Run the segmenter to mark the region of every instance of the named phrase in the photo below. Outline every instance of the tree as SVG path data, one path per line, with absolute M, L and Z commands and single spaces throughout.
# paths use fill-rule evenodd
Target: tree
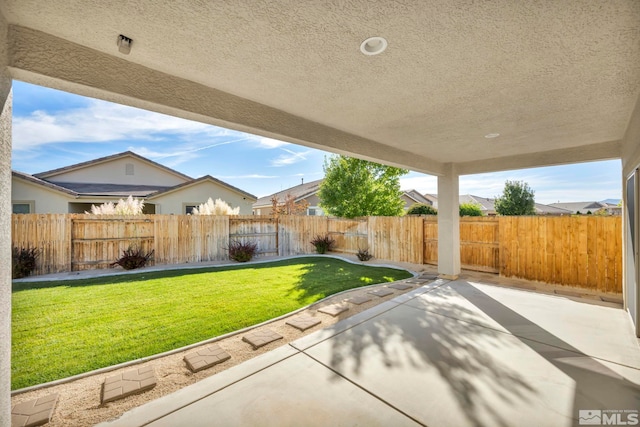
M 495 198 L 495 208 L 497 213 L 501 215 L 511 216 L 516 215 L 534 215 L 535 213 L 534 191 L 530 188 L 528 184 L 523 181 L 511 181 L 507 180 L 501 196 Z
M 287 194 L 282 202 L 274 195 L 271 200 L 272 206 L 272 215 L 276 216 L 283 215 L 305 215 L 309 204 L 306 200 L 301 200 L 300 202 L 296 202 L 295 198 L 292 194 Z
M 325 178 L 320 186 L 318 195 L 320 199 L 322 208 L 330 215 L 347 218 L 366 216 L 401 216 L 404 212 L 399 180 L 400 176 L 407 174 L 407 170 L 383 165 L 355 158 L 340 155 L 325 158 L 324 168 Z
M 459 205 L 459 215 L 460 217 L 467 216 L 482 216 L 482 214 L 481 207 L 476 203 L 463 203 Z
M 415 203 L 410 206 L 407 212 L 407 215 L 437 215 L 437 209 L 436 209 L 429 205 L 421 203 Z

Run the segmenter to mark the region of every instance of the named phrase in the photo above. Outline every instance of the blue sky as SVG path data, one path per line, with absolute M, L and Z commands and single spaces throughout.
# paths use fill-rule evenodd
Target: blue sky
M 265 196 L 300 183 L 303 178 L 307 182 L 323 177 L 323 160 L 330 153 L 271 139 L 168 116 L 20 82 L 14 80 L 12 168 L 16 170 L 32 174 L 129 150 L 195 178 L 208 174 L 231 184 L 259 197 Z M 462 176 L 460 180 L 460 193 L 489 197 L 501 194 L 506 180 L 526 181 L 535 192 L 536 202 L 545 203 L 613 199 L 621 198 L 621 171 L 620 160 Z M 412 172 L 401 179 L 402 189 L 415 189 L 423 193 L 437 193 L 436 177 Z

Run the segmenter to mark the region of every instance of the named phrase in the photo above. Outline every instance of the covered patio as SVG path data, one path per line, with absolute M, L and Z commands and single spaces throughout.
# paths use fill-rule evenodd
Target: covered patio
M 305 340 L 270 355 L 273 365 L 237 382 L 225 376 L 193 387 L 212 387 L 194 405 L 205 406 L 244 386 L 263 387 L 283 368 L 291 393 L 316 397 L 321 384 L 327 401 L 309 399 L 308 405 L 326 405 L 340 412 L 340 396 L 381 406 L 380 413 L 366 412 L 372 418 L 443 425 L 508 425 L 527 416 L 545 426 L 544 413 L 555 421 L 568 422 L 576 410 L 638 407 L 638 308 L 640 204 L 640 3 L 636 0 L 515 2 L 508 0 L 477 2 L 463 0 L 311 2 L 285 0 L 216 2 L 126 1 L 113 0 L 97 2 L 3 0 L 0 9 L 0 263 L 0 425 L 10 425 L 10 367 L 11 281 L 10 275 L 12 78 L 19 80 L 418 171 L 438 176 L 438 271 L 445 281 L 408 301 L 395 301 L 362 323 L 328 331 L 321 342 Z M 456 281 L 460 271 L 459 175 L 598 160 L 620 159 L 622 167 L 623 208 L 624 311 L 571 305 L 551 311 L 562 299 Z M 282 415 L 310 414 L 310 409 L 298 400 L 277 412 Z M 205 412 L 179 410 L 154 422 L 172 424 L 173 417 Z M 315 383 L 290 374 L 306 368 Z M 229 404 L 230 420 L 242 415 Z M 217 380 L 226 387 L 215 393 Z
M 439 279 L 422 287 L 188 387 L 128 412 L 115 421 L 99 424 L 104 427 L 163 426 L 187 425 L 192 426 L 295 426 L 351 425 L 382 426 L 570 426 L 582 424 L 596 416 L 634 425 L 640 405 L 640 348 L 626 313 L 618 308 L 567 298 L 483 284 L 475 281 Z

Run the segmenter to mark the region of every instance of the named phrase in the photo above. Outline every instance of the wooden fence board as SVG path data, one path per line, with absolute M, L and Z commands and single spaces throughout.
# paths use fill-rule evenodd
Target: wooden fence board
M 317 236 L 323 236 L 328 234 L 328 218 L 320 216 L 306 216 L 288 215 L 288 216 L 278 216 L 278 251 L 281 256 L 286 256 L 302 254 L 310 254 L 315 253 L 315 248 L 310 242 Z
M 327 231 L 330 237 L 336 241 L 336 247 L 335 252 L 351 254 L 356 254 L 359 249 L 366 250 L 369 246 L 367 237 L 368 223 L 367 218 L 350 219 L 334 218 L 328 218 L 327 223 Z
M 304 216 L 235 216 L 148 215 L 133 217 L 111 217 L 76 214 L 23 214 L 12 216 L 12 242 L 15 247 L 37 247 L 40 252 L 36 274 L 105 267 L 119 257 L 122 251 L 133 244 L 155 252 L 155 263 L 170 264 L 228 259 L 227 248 L 230 240 L 257 241 L 260 255 L 290 255 L 315 253 L 310 242 L 315 236 L 328 234 L 337 241 L 336 252 L 352 254 L 365 247 L 378 259 L 402 262 L 437 264 L 438 218 L 429 216 L 381 217 L 350 219 Z M 505 276 L 576 286 L 600 292 L 622 292 L 622 270 L 621 217 L 584 216 L 567 217 L 465 217 L 460 219 L 461 264 L 464 268 L 497 272 Z
M 256 242 L 258 251 L 257 256 L 269 256 L 278 255 L 278 221 L 275 217 L 269 216 L 234 216 L 229 218 L 229 239 L 243 242 Z

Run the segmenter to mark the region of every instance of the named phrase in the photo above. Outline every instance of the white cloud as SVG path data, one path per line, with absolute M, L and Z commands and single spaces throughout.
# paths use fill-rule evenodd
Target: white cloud
M 297 152 L 283 148 L 279 148 L 288 154 L 281 154 L 278 158 L 271 160 L 270 165 L 273 167 L 280 167 L 287 166 L 306 160 L 306 156 L 312 151 L 308 150 L 303 152 Z
M 95 143 L 130 139 L 147 140 L 155 140 L 169 136 L 176 137 L 207 137 L 235 135 L 239 136 L 243 134 L 209 125 L 126 106 L 98 100 L 90 100 L 86 108 L 77 108 L 53 112 L 36 111 L 27 116 L 13 116 L 13 150 L 26 150 L 46 144 L 73 142 L 86 142 Z
M 273 175 L 250 174 L 249 174 L 245 175 L 226 175 L 218 176 L 218 178 L 223 179 L 270 179 L 281 178 L 281 176 Z
M 261 148 L 270 149 L 278 148 L 283 146 L 290 145 L 292 144 L 286 142 L 265 137 L 259 137 L 258 142 Z

